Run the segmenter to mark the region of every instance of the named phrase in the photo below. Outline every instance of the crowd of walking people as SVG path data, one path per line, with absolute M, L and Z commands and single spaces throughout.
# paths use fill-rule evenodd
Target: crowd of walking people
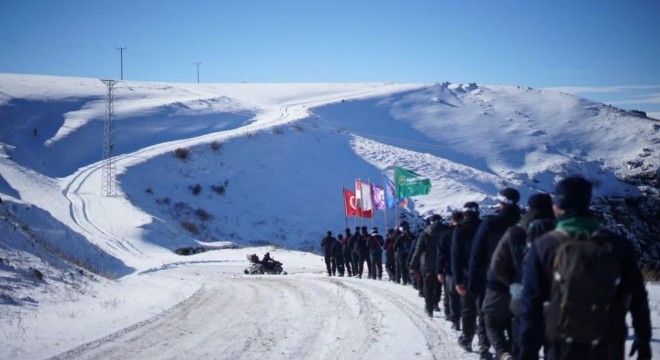
M 625 317 L 630 314 L 634 336 L 629 356 L 637 355 L 637 359 L 651 359 L 651 325 L 647 293 L 632 242 L 602 227 L 590 211 L 592 184 L 582 176 L 571 176 L 558 182 L 553 195 L 540 192 L 529 197 L 525 213 L 521 212 L 519 192 L 513 188 L 502 189 L 498 194 L 498 209 L 494 215 L 481 217 L 479 203 L 467 202 L 461 210 L 452 213 L 447 225 L 437 213 L 426 220 L 426 227 L 414 234 L 405 220 L 395 229 L 389 229 L 384 239 L 375 226 L 369 232 L 367 226 L 348 228 L 336 237 L 329 230 L 321 242 L 328 276 L 347 276 L 360 278 L 364 275 L 371 279 L 382 279 L 384 254 L 386 273 L 390 281 L 414 287 L 424 299 L 424 312 L 431 317 L 439 311 L 457 334 L 457 344 L 468 352 L 477 351 L 481 359 L 513 360 L 539 359 L 540 353 L 544 359 L 608 360 L 625 359 L 625 343 L 629 335 Z M 472 346 L 476 337 L 476 350 Z

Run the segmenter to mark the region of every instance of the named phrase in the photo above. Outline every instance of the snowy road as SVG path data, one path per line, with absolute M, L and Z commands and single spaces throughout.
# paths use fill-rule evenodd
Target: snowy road
M 156 359 L 208 358 L 219 359 L 374 359 L 473 359 L 476 355 L 464 353 L 455 344 L 456 335 L 438 312 L 433 319 L 427 317 L 422 310 L 423 302 L 414 289 L 389 282 L 363 279 L 325 277 L 319 274 L 303 273 L 286 276 L 250 276 L 219 274 L 210 268 L 202 274 L 204 284 L 191 297 L 158 315 L 91 342 L 78 346 L 51 359 Z

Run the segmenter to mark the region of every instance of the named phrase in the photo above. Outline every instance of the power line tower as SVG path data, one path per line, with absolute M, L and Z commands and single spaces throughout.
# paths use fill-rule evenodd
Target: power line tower
M 120 51 L 120 57 L 121 69 L 120 80 L 123 80 L 123 50 L 125 50 L 128 48 L 126 47 L 117 47 L 116 49 Z
M 197 68 L 197 83 L 199 83 L 200 82 L 199 77 L 199 68 L 202 63 L 200 62 L 194 62 L 194 66 L 195 64 Z
M 107 87 L 106 118 L 104 122 L 103 155 L 102 182 L 102 195 L 109 197 L 117 195 L 116 174 L 116 170 L 112 155 L 114 145 L 113 134 L 113 124 L 112 122 L 114 114 L 113 94 L 114 86 L 119 81 L 100 79 Z

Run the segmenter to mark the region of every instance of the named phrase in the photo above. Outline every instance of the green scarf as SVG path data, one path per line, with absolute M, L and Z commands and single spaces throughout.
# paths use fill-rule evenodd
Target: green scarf
M 600 228 L 600 224 L 597 219 L 591 216 L 586 217 L 572 217 L 560 219 L 557 224 L 556 229 L 560 230 L 564 230 L 570 234 L 578 236 L 583 235 L 589 236 Z

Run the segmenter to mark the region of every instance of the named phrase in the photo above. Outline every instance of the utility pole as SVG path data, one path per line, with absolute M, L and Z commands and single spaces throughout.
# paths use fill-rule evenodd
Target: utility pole
M 121 70 L 121 75 L 120 80 L 123 80 L 123 50 L 125 50 L 128 48 L 126 47 L 117 47 L 116 49 L 120 51 Z
M 195 62 L 194 65 L 196 65 L 197 69 L 197 83 L 199 83 L 200 82 L 199 77 L 199 66 L 203 63 L 199 62 Z
M 107 197 L 117 196 L 116 173 L 115 165 L 112 158 L 112 154 L 114 145 L 113 136 L 113 126 L 112 122 L 114 114 L 113 95 L 113 89 L 118 80 L 107 80 L 101 79 L 102 82 L 106 84 L 107 88 L 106 118 L 104 122 L 103 154 L 102 183 L 102 194 Z

